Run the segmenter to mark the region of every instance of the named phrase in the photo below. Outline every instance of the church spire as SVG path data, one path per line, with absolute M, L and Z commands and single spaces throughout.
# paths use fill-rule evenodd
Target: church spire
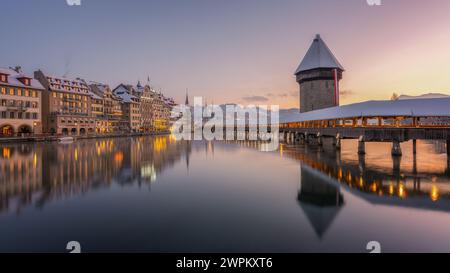
M 185 105 L 189 105 L 188 88 L 187 90 L 186 88 L 186 90 Z

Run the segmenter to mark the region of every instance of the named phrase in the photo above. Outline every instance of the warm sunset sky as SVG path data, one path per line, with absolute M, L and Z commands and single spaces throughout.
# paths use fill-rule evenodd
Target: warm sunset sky
M 342 104 L 371 99 L 388 99 L 393 92 L 413 95 L 431 92 L 450 93 L 450 0 L 382 0 L 383 5 L 378 7 L 368 6 L 365 0 L 114 0 L 82 0 L 82 7 L 68 7 L 65 0 L 2 0 L 0 22 L 2 33 L 0 45 L 0 68 L 20 64 L 29 74 L 38 67 L 56 76 L 68 73 L 69 77 L 79 77 L 109 83 L 112 87 L 120 82 L 136 83 L 138 79 L 145 82 L 148 74 L 156 87 L 179 102 L 183 101 L 186 87 L 190 89 L 190 95 L 201 95 L 216 103 L 234 102 L 241 103 L 279 104 L 283 107 L 298 107 L 298 87 L 293 74 L 315 35 L 319 33 L 346 69 L 341 87 L 345 94 L 341 99 Z

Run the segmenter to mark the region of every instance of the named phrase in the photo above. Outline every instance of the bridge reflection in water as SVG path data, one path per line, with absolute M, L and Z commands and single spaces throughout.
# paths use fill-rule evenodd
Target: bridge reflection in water
M 330 146 L 320 146 L 306 143 L 300 144 L 282 143 L 279 150 L 280 156 L 297 160 L 300 162 L 301 175 L 298 196 L 298 202 L 318 237 L 322 238 L 338 214 L 345 205 L 343 191 L 374 205 L 383 205 L 446 212 L 450 212 L 450 162 L 447 158 L 446 142 L 440 141 L 421 141 L 417 144 L 420 150 L 419 156 L 422 161 L 417 159 L 417 154 L 406 148 L 409 144 L 405 143 L 405 154 L 403 158 L 381 156 L 390 148 L 388 143 L 373 143 L 372 151 L 367 155 L 358 155 L 350 148 L 357 146 L 352 143 L 345 147 L 350 149 L 337 150 Z M 247 141 L 239 141 L 240 145 L 258 149 L 262 149 L 262 143 Z

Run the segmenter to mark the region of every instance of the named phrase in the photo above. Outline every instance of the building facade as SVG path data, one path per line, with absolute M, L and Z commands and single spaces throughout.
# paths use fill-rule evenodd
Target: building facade
M 306 112 L 330 107 L 339 106 L 339 81 L 341 80 L 344 69 L 319 35 L 317 35 L 305 56 L 297 69 L 295 73 L 296 79 L 300 86 L 300 112 Z
M 141 100 L 141 104 L 142 122 L 144 132 L 156 132 L 167 131 L 170 127 L 170 116 L 172 108 L 174 104 L 173 99 L 167 98 L 163 95 L 161 93 L 157 93 L 150 85 L 146 85 L 142 94 Z
M 68 135 L 75 136 L 91 134 L 127 133 L 148 133 L 169 131 L 171 124 L 171 110 L 175 104 L 173 99 L 165 97 L 161 92 L 157 92 L 147 83 L 144 87 L 139 83 L 135 86 L 121 84 L 112 91 L 108 85 L 95 82 L 87 82 L 81 78 L 73 79 L 51 76 L 40 70 L 34 72 L 34 77 L 26 76 L 18 69 L 0 69 L 0 137 L 32 134 L 57 135 Z
M 154 101 L 154 90 L 148 85 L 145 86 L 140 88 L 141 92 L 138 93 L 138 96 L 140 96 L 140 100 L 141 104 L 140 103 L 141 115 L 141 121 L 142 131 L 145 132 L 150 132 L 154 131 L 153 124 L 153 116 L 152 116 L 154 109 L 153 111 Z M 140 86 L 140 84 L 138 84 L 138 89 Z
M 95 132 L 96 124 L 96 119 L 92 115 L 92 108 L 91 104 L 92 100 L 88 85 L 84 81 L 77 79 L 76 80 L 49 76 L 40 70 L 34 73 L 34 77 L 44 86 L 45 90 L 42 94 L 42 116 L 43 132 L 48 134 L 69 135 L 80 135 L 91 134 Z
M 43 86 L 35 79 L 22 73 L 20 66 L 13 69 L 8 69 L 0 68 L 0 137 L 17 136 L 21 136 L 31 134 L 42 134 L 42 93 L 44 90 Z
M 141 132 L 141 115 L 140 98 L 135 95 L 137 91 L 133 87 L 129 85 L 120 84 L 113 90 L 113 94 L 121 100 L 122 117 L 126 126 L 126 131 L 131 132 Z
M 123 120 L 122 103 L 121 99 L 114 95 L 112 91 L 108 85 L 99 83 L 92 83 L 89 85 L 93 96 L 93 98 L 97 98 L 97 106 L 101 106 L 101 111 L 97 111 L 93 112 L 97 120 L 96 133 L 116 133 L 128 130 L 127 129 L 127 122 Z
M 149 84 L 142 86 L 139 81 L 136 86 L 121 84 L 113 90 L 115 94 L 125 100 L 136 99 L 139 103 L 139 129 L 136 131 L 147 133 L 169 131 L 171 124 L 170 117 L 172 108 L 175 104 L 173 98 L 168 98 L 161 94 L 156 92 Z M 130 112 L 129 111 L 130 106 L 124 105 L 124 111 Z M 131 116 L 127 117 L 131 119 Z

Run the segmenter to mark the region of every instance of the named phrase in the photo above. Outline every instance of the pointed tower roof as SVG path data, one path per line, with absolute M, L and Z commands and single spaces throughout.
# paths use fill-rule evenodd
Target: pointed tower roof
M 344 198 L 339 188 L 325 181 L 322 177 L 318 176 L 317 171 L 306 165 L 302 165 L 301 170 L 301 187 L 297 197 L 299 204 L 318 237 L 322 238 L 325 233 L 332 224 L 337 215 L 344 204 Z
M 186 90 L 185 105 L 189 105 L 189 99 L 188 95 L 188 91 L 186 88 Z
M 320 68 L 335 68 L 339 69 L 343 71 L 344 69 L 342 65 L 339 62 L 325 43 L 322 39 L 318 33 L 317 35 L 302 61 L 301 62 L 295 73 L 295 76 L 301 72 L 313 69 Z

